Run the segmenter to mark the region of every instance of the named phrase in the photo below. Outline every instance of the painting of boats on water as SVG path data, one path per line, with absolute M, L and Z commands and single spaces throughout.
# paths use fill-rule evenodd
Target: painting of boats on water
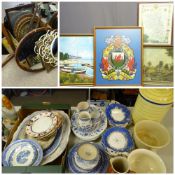
M 94 63 L 93 56 L 93 36 L 91 35 L 62 35 L 60 38 L 60 85 L 79 85 L 77 84 L 91 85 L 93 84 L 94 72 L 94 66 L 93 61 Z
M 155 85 L 167 85 L 172 86 L 173 84 L 173 47 L 145 47 L 144 50 L 144 84 Z

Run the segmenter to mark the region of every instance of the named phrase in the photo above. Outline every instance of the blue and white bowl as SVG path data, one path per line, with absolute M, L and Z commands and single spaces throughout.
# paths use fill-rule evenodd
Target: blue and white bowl
M 98 149 L 95 144 L 89 143 L 85 143 L 81 144 L 78 148 L 76 153 L 75 154 L 75 162 L 77 165 L 79 167 L 85 170 L 89 170 L 95 168 L 98 164 L 100 157 Z
M 107 153 L 112 156 L 122 155 L 122 154 L 126 155 L 135 148 L 133 139 L 131 135 L 127 129 L 122 127 L 112 127 L 114 128 L 109 128 L 102 136 L 102 141 L 101 139 L 102 145 Z
M 131 121 L 131 114 L 129 110 L 125 105 L 119 104 L 109 104 L 106 108 L 106 115 L 108 119 L 109 124 L 112 126 L 117 126 L 126 127 Z
M 41 163 L 43 156 L 43 151 L 40 145 L 32 140 L 25 139 L 23 140 L 18 140 L 13 142 L 9 145 L 8 146 L 4 151 L 2 157 L 2 162 L 4 166 L 37 166 Z
M 67 159 L 67 163 L 69 171 L 73 173 L 106 173 L 109 164 L 109 160 L 108 157 L 104 151 L 102 147 L 97 144 L 93 143 L 89 143 L 85 142 L 86 143 L 81 143 L 74 146 L 72 148 L 69 152 Z M 83 144 L 91 144 L 97 148 L 98 152 L 98 156 L 92 161 L 88 162 L 88 164 L 89 168 L 87 170 L 87 160 L 84 161 L 83 159 L 83 162 L 81 157 L 79 160 L 79 156 L 77 160 L 77 156 L 76 158 L 78 150 L 81 146 Z M 91 169 L 89 165 L 91 165 L 92 168 Z M 81 163 L 80 165 L 80 161 L 82 161 Z M 77 163 L 78 160 L 78 165 Z

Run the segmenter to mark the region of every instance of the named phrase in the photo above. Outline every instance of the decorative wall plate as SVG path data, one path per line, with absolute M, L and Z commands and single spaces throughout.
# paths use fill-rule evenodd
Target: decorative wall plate
M 67 157 L 67 162 L 69 171 L 73 173 L 106 173 L 109 163 L 108 157 L 101 147 L 97 144 L 93 143 L 90 143 L 95 145 L 99 152 L 99 156 L 100 158 L 97 164 L 94 168 L 87 170 L 83 169 L 78 166 L 77 165 L 75 161 L 75 157 L 77 153 L 78 148 L 84 143 L 80 143 L 82 144 L 78 144 L 74 146 L 73 147 L 69 152 L 68 156 Z M 86 166 L 85 164 L 84 166 Z
M 41 163 L 43 156 L 43 151 L 39 144 L 33 141 L 25 139 L 26 140 L 18 140 L 13 142 L 4 150 L 3 155 L 3 159 L 2 159 L 4 167 L 5 166 L 37 166 Z
M 119 104 L 109 104 L 106 108 L 106 115 L 108 119 L 110 125 L 115 126 L 119 126 L 126 127 L 131 121 L 131 115 L 129 110 L 125 105 Z
M 39 113 L 34 115 L 33 116 L 28 123 L 26 127 L 26 133 L 30 136 L 36 138 L 41 138 L 39 139 L 46 137 L 51 133 L 56 131 L 58 119 L 57 120 L 57 116 L 56 116 L 51 112 L 45 111 L 43 111 Z
M 121 153 L 126 154 L 133 150 L 134 148 L 134 142 L 128 130 L 124 128 L 120 127 L 115 127 L 108 129 L 102 136 L 102 145 L 107 153 L 110 155 L 115 156 L 121 154 Z
M 77 112 L 74 113 L 71 118 L 72 130 L 75 135 L 82 140 L 90 141 L 95 140 L 102 134 L 107 127 L 107 119 L 104 113 L 101 109 L 98 110 L 100 115 L 100 120 L 98 124 L 95 121 L 94 123 L 92 118 L 92 126 L 87 128 L 81 128 L 78 124 L 77 126 L 78 122 L 78 117 L 79 113 Z M 91 115 L 91 112 L 90 113 Z

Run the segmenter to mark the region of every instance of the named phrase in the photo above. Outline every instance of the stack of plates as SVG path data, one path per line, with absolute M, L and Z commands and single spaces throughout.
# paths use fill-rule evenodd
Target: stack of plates
M 106 108 L 106 115 L 108 119 L 109 124 L 112 126 L 117 126 L 126 127 L 131 121 L 131 116 L 130 112 L 126 106 L 121 104 L 109 104 Z
M 48 117 L 50 112 L 46 111 L 38 111 L 33 113 L 24 119 L 22 123 L 19 126 L 15 133 L 14 132 L 13 140 L 30 139 L 35 141 L 39 144 L 40 144 L 43 150 L 43 159 L 41 163 L 43 165 L 48 163 L 54 160 L 62 154 L 66 147 L 67 146 L 70 133 L 70 122 L 69 117 L 65 112 L 61 111 L 52 111 L 52 117 L 50 118 Z M 55 122 L 55 115 L 57 118 L 57 122 Z M 56 128 L 57 129 L 53 132 L 54 128 Z M 37 137 L 32 137 L 32 136 L 36 136 Z M 25 128 L 29 128 L 28 130 Z M 60 122 L 61 119 L 61 124 Z
M 128 130 L 122 127 L 115 127 L 108 129 L 102 136 L 102 145 L 107 153 L 112 156 L 116 156 L 122 154 L 127 154 L 134 149 L 134 142 Z
M 35 142 L 34 141 L 25 139 L 26 140 L 20 140 L 12 142 L 8 147 L 4 150 L 2 158 L 2 162 L 4 166 L 36 166 L 40 164 L 43 158 L 43 151 L 39 144 L 38 144 Z
M 82 140 L 89 141 L 95 140 L 104 132 L 107 127 L 107 119 L 104 112 L 103 113 L 102 109 L 96 106 L 91 104 L 87 111 L 90 115 L 91 116 L 92 126 L 88 126 L 87 128 L 83 128 L 78 124 L 79 112 L 75 112 L 72 116 L 71 118 L 72 130 L 75 135 Z
M 109 163 L 108 157 L 101 147 L 98 145 L 94 143 L 83 142 L 85 143 L 78 144 L 73 147 L 70 151 L 67 158 L 67 162 L 69 171 L 73 173 L 106 173 Z

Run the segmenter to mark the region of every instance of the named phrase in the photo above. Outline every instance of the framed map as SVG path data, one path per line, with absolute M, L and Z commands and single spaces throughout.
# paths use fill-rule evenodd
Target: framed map
M 155 85 L 165 85 L 172 86 L 173 84 L 173 47 L 144 47 L 144 84 Z
M 94 47 L 95 69 L 95 84 L 98 85 L 141 85 L 142 83 L 142 27 L 95 27 L 94 32 Z
M 169 46 L 172 45 L 172 41 L 173 15 L 173 3 L 139 3 L 139 7 L 138 10 L 139 12 L 138 25 L 144 27 L 144 45 L 157 45 L 161 46 L 161 45 L 165 46 Z

